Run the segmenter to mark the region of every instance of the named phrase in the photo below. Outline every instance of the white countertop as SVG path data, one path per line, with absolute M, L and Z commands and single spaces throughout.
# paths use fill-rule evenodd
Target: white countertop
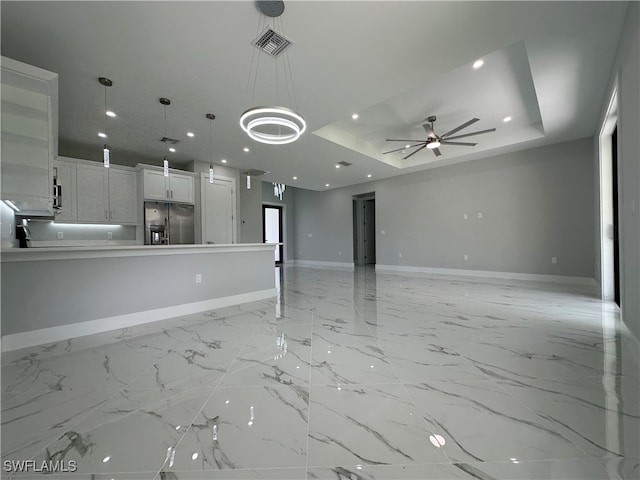
M 167 255 L 214 254 L 218 253 L 241 252 L 268 250 L 273 250 L 277 244 L 273 243 L 238 243 L 234 244 L 207 244 L 185 245 L 137 245 L 115 246 L 90 246 L 56 247 L 18 248 L 3 249 L 0 254 L 1 262 L 56 260 L 90 258 L 125 257 L 131 257 Z

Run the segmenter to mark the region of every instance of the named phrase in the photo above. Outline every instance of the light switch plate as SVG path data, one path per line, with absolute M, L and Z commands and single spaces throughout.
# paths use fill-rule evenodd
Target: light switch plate
M 57 232 L 57 239 L 60 240 L 64 238 L 64 233 L 62 232 Z
M 195 277 L 195 283 L 202 283 L 202 275 L 200 274 L 196 274 Z

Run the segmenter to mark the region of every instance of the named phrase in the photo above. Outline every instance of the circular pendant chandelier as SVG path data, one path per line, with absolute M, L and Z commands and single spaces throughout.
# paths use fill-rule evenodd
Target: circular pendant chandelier
M 303 118 L 292 110 L 285 107 L 277 106 L 263 106 L 261 107 L 254 107 L 244 112 L 240 118 L 240 125 L 250 138 L 256 141 L 268 144 L 278 145 L 291 143 L 297 140 L 306 130 L 306 124 Z
M 258 76 L 260 58 L 263 54 L 273 59 L 276 76 L 276 100 L 275 105 L 253 107 L 243 112 L 240 118 L 240 125 L 250 138 L 258 142 L 274 145 L 281 145 L 296 142 L 305 131 L 307 127 L 304 118 L 292 109 L 280 106 L 278 82 L 278 64 L 282 64 L 284 81 L 290 105 L 297 110 L 297 104 L 290 63 L 288 55 L 288 49 L 293 43 L 284 34 L 284 28 L 280 17 L 284 11 L 284 4 L 282 0 L 275 1 L 259 1 L 255 3 L 262 14 L 258 22 L 258 32 L 262 26 L 262 33 L 250 43 L 260 52 L 255 56 L 256 51 L 252 57 L 248 81 L 248 85 L 253 85 L 251 103 L 253 103 Z M 274 25 L 266 25 L 266 18 L 270 18 Z M 284 60 L 277 62 L 281 55 Z M 254 58 L 257 62 L 254 69 Z

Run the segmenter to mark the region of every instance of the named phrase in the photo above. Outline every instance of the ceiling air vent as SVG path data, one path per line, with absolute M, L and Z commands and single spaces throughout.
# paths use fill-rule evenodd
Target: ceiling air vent
M 252 43 L 258 49 L 274 57 L 276 57 L 289 47 L 293 43 L 282 35 L 274 30 L 270 27 L 267 27 L 265 31 L 255 39 Z
M 337 163 L 343 167 L 347 167 L 352 165 L 353 164 L 345 161 L 341 161 Z
M 178 139 L 174 139 L 169 137 L 163 136 L 160 140 L 161 142 L 165 142 L 173 145 L 177 144 L 179 141 Z
M 242 172 L 250 176 L 254 176 L 255 177 L 264 175 L 271 172 L 257 169 L 251 169 L 244 172 Z

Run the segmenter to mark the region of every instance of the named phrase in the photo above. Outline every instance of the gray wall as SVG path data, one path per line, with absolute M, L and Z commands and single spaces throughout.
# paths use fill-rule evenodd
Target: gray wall
M 240 237 L 240 242 L 245 243 L 263 243 L 262 222 L 262 211 L 261 207 L 262 197 L 262 181 L 252 178 L 251 189 L 247 189 L 246 178 L 246 174 L 241 174 L 240 195 L 240 220 L 241 224 Z
M 300 190 L 290 186 L 286 187 L 282 200 L 275 196 L 272 182 L 265 182 L 262 182 L 262 204 L 277 204 L 283 206 L 284 239 L 284 261 L 291 260 L 296 258 L 296 236 L 295 232 L 296 224 L 295 212 L 294 203 L 295 205 L 296 191 Z M 262 242 L 262 210 L 260 213 L 260 236 Z
M 59 260 L 12 262 L 3 257 L 2 270 L 3 279 L 1 301 L 2 334 L 5 335 L 161 308 L 274 288 L 273 251 L 266 250 L 227 253 L 179 254 Z M 202 273 L 202 284 L 195 285 L 194 278 L 196 273 Z
M 618 99 L 619 103 L 618 120 L 619 152 L 619 199 L 619 218 L 621 229 L 621 255 L 620 259 L 622 283 L 622 317 L 629 328 L 640 339 L 640 190 L 640 46 L 639 22 L 640 8 L 637 2 L 631 2 L 627 16 L 627 21 L 619 50 L 619 82 Z
M 601 109 L 600 126 L 606 117 L 608 103 L 613 89 L 617 87 L 618 97 L 617 125 L 618 129 L 618 179 L 620 243 L 621 293 L 621 311 L 624 322 L 637 338 L 640 338 L 640 259 L 640 170 L 639 166 L 640 150 L 640 95 L 639 91 L 640 79 L 640 6 L 638 2 L 630 2 L 628 8 L 625 22 L 611 75 L 610 86 Z M 600 214 L 599 191 L 600 187 L 598 138 L 594 142 L 594 189 L 596 201 L 594 212 L 594 254 L 596 261 L 596 281 L 602 282 L 600 259 L 601 252 L 600 231 Z
M 594 277 L 593 249 L 594 207 L 592 156 L 592 139 L 588 138 L 415 173 L 326 192 L 296 190 L 294 203 L 296 259 L 336 262 L 352 262 L 352 195 L 376 191 L 377 264 Z M 557 264 L 552 264 L 551 257 L 557 257 Z M 466 253 L 469 257 L 468 262 L 462 258 Z

